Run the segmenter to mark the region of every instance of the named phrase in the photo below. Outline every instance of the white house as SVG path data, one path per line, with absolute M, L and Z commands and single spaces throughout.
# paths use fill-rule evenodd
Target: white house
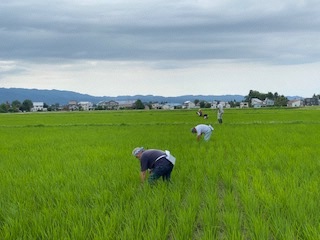
M 78 106 L 83 110 L 85 111 L 92 110 L 93 108 L 93 104 L 91 102 L 83 101 L 82 102 L 78 102 Z
M 248 108 L 249 107 L 249 103 L 247 102 L 240 102 L 240 108 Z
M 190 108 L 195 108 L 195 103 L 194 103 L 190 101 L 185 101 L 183 104 L 183 108 L 192 109 Z
M 119 105 L 119 103 L 113 100 L 109 100 L 111 101 L 101 101 L 97 103 L 97 106 L 100 106 L 104 108 L 105 109 L 111 110 L 118 109 Z
M 77 102 L 78 101 L 72 100 L 70 101 L 69 101 L 68 105 L 68 109 L 72 111 L 78 110 L 79 108 Z
M 42 102 L 33 102 L 33 108 L 30 110 L 34 112 L 46 110 L 44 108 L 44 103 Z
M 269 106 L 274 106 L 274 100 L 269 99 L 267 98 L 264 100 L 263 101 L 257 98 L 252 98 L 251 101 L 251 105 L 255 108 L 257 108 Z
M 167 110 L 173 110 L 174 108 L 175 107 L 169 104 L 164 104 L 162 107 L 162 109 Z
M 218 102 L 217 101 L 213 101 L 211 104 L 211 108 L 214 109 L 216 109 L 218 104 Z
M 218 104 L 221 104 L 223 108 L 231 108 L 231 106 L 228 102 L 222 101 L 213 101 L 211 104 L 211 108 L 214 109 L 218 108 Z
M 303 101 L 299 99 L 295 99 L 295 100 L 288 101 L 287 106 L 288 107 L 299 107 L 303 106 Z
M 163 104 L 156 103 L 152 103 L 151 105 L 152 109 L 162 109 Z
M 264 106 L 274 106 L 274 100 L 273 100 L 266 98 L 263 102 Z
M 118 109 L 123 109 L 132 108 L 137 100 L 130 100 L 126 101 L 118 101 L 119 105 L 118 104 Z
M 263 105 L 263 101 L 259 100 L 261 99 L 256 98 L 252 98 L 251 101 L 251 105 L 255 108 L 259 108 Z
M 178 103 L 167 103 L 163 105 L 162 108 L 163 109 L 168 110 L 172 110 L 178 108 L 182 108 L 182 105 Z

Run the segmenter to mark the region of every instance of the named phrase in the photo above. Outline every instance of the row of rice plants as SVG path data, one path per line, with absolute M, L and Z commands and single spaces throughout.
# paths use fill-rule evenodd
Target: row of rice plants
M 253 128 L 251 125 L 240 125 L 233 129 L 235 135 L 243 139 L 243 135 L 247 136 L 249 140 L 242 139 L 238 141 L 236 136 L 233 141 L 239 147 L 233 146 L 234 152 L 238 152 L 238 157 L 235 156 L 240 163 L 236 165 L 236 171 L 234 179 L 235 187 L 235 196 L 240 199 L 241 207 L 246 216 L 243 226 L 246 233 L 250 238 L 257 239 L 266 239 L 273 238 L 277 239 L 300 238 L 309 238 L 316 235 L 309 235 L 304 232 L 303 228 L 314 229 L 314 221 L 309 218 L 303 207 L 309 203 L 310 198 L 305 196 L 306 188 L 301 186 L 301 182 L 308 181 L 309 177 L 304 174 L 314 172 L 313 168 L 318 168 L 319 162 L 319 151 L 317 147 L 317 141 L 313 141 L 319 132 L 317 124 L 300 123 L 292 124 L 288 124 L 289 119 L 283 119 L 277 123 L 261 123 Z M 238 136 L 239 128 L 247 129 L 239 135 Z M 303 216 L 301 219 L 297 218 L 297 212 Z M 306 132 L 309 134 L 306 139 Z M 308 130 L 305 129 L 307 124 Z M 319 193 L 314 194 L 319 196 Z M 316 209 L 312 207 L 313 211 Z

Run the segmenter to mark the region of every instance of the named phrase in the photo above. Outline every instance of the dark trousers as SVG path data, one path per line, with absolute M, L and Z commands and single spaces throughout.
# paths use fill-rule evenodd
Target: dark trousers
M 156 166 L 155 167 L 152 171 L 148 179 L 148 181 L 150 184 L 154 184 L 156 180 L 158 180 L 161 176 L 163 180 L 164 181 L 170 181 L 171 173 L 173 169 L 173 164 L 167 160 L 166 159 L 163 161 L 167 161 L 167 163 Z

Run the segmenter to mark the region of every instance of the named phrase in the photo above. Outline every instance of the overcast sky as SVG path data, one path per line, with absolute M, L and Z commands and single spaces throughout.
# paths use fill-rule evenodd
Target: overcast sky
M 133 0 L 129 1 L 117 0 L 11 0 L 0 2 L 0 87 L 5 87 L 68 90 L 98 96 L 117 96 L 122 95 L 149 94 L 165 96 L 177 96 L 189 94 L 217 95 L 232 94 L 247 95 L 251 89 L 264 93 L 271 92 L 287 96 L 295 96 L 310 97 L 314 94 L 320 94 L 320 0 L 272 0 L 268 1 L 252 0 Z

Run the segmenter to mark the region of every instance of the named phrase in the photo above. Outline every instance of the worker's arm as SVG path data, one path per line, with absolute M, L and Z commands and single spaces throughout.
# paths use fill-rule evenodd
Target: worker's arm
M 143 183 L 145 181 L 146 177 L 146 172 L 148 171 L 141 171 L 140 174 L 141 182 Z
M 201 135 L 200 133 L 198 136 L 197 134 L 197 141 L 200 141 Z

